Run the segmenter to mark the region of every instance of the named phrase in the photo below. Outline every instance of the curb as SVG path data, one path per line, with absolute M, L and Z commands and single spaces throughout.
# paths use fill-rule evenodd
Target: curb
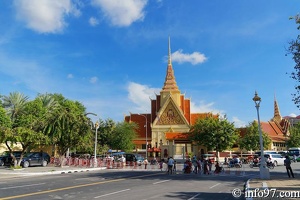
M 56 171 L 56 170 L 51 171 L 37 172 L 25 172 L 23 169 L 23 172 L 15 172 L 5 173 L 7 174 L 23 176 L 28 176 L 41 175 L 45 175 L 62 174 L 74 173 L 81 172 L 87 172 L 91 171 L 102 170 L 106 169 L 106 167 L 102 167 L 100 168 L 96 168 L 80 169 L 61 169 Z

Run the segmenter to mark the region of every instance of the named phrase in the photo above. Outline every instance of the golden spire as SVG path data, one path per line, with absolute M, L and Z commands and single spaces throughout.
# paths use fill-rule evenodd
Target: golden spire
M 274 115 L 273 119 L 277 121 L 278 122 L 279 122 L 283 119 L 282 118 L 280 114 L 279 107 L 277 103 L 277 101 L 275 95 L 274 96 Z
M 168 47 L 168 65 L 171 65 L 171 49 L 170 42 L 170 38 L 169 36 Z
M 171 55 L 170 38 L 169 36 L 168 49 L 168 62 L 167 71 L 163 88 L 162 87 L 162 91 L 179 91 L 177 84 L 175 80 L 174 72 L 172 67 L 171 56 Z

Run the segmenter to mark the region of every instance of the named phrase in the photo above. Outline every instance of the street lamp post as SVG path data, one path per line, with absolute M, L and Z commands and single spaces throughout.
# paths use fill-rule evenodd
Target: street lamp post
M 96 152 L 97 154 L 97 131 L 99 127 L 99 125 L 98 120 L 95 124 L 95 137 L 94 152 L 94 167 L 98 166 L 97 165 L 97 159 L 96 154 L 97 156 Z
M 145 124 L 146 130 L 146 154 L 145 159 L 147 159 L 148 152 L 147 148 L 148 150 L 148 146 L 147 133 L 147 117 L 145 115 L 141 114 L 139 114 L 139 115 L 144 117 L 146 121 L 146 126 Z
M 270 179 L 270 175 L 269 170 L 266 165 L 264 154 L 264 150 L 263 143 L 262 133 L 260 121 L 259 110 L 261 99 L 258 95 L 256 91 L 255 90 L 255 95 L 253 99 L 254 103 L 255 101 L 255 106 L 257 111 L 258 123 L 258 127 L 260 143 L 261 158 L 260 163 L 260 178 L 263 179 Z

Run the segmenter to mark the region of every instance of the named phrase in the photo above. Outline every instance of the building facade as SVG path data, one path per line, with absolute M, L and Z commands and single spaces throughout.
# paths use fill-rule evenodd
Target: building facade
M 157 94 L 155 99 L 151 99 L 151 112 L 149 113 L 136 114 L 130 113 L 130 115 L 125 117 L 125 121 L 137 123 L 139 127 L 138 131 L 138 137 L 133 141 L 136 147 L 136 153 L 146 153 L 146 157 L 155 157 L 166 158 L 171 156 L 178 159 L 182 158 L 183 159 L 190 154 L 199 156 L 207 152 L 205 147 L 201 146 L 195 145 L 186 137 L 185 133 L 189 132 L 191 126 L 195 123 L 198 118 L 204 118 L 210 116 L 218 117 L 218 115 L 214 115 L 211 113 L 191 113 L 190 106 L 190 99 L 185 98 L 185 95 L 181 93 L 175 79 L 174 71 L 172 66 L 171 53 L 170 40 L 169 38 L 168 49 L 168 61 L 166 74 L 163 86 L 159 94 Z
M 267 133 L 270 138 L 272 141 L 270 145 L 268 150 L 281 151 L 286 151 L 287 149 L 286 142 L 289 136 L 289 131 L 290 123 L 288 119 L 284 118 L 281 116 L 278 104 L 276 98 L 274 98 L 274 115 L 272 119 L 267 122 L 261 122 L 261 127 L 263 132 Z
M 189 132 L 191 126 L 199 119 L 211 116 L 216 117 L 220 116 L 210 113 L 191 113 L 190 106 L 190 99 L 185 98 L 185 95 L 181 93 L 177 84 L 176 81 L 172 64 L 171 55 L 170 39 L 169 38 L 168 49 L 168 61 L 165 79 L 160 94 L 157 94 L 155 99 L 150 99 L 151 109 L 150 113 L 132 113 L 124 118 L 126 122 L 135 122 L 139 127 L 137 131 L 138 136 L 134 141 L 136 153 L 144 154 L 147 157 L 152 157 L 166 158 L 171 156 L 177 159 L 183 159 L 190 155 L 195 155 L 199 157 L 202 154 L 211 153 L 215 154 L 212 151 L 208 152 L 206 147 L 195 145 L 187 138 L 185 133 Z M 283 151 L 286 150 L 286 141 L 289 135 L 289 131 L 288 131 L 290 124 L 289 120 L 281 116 L 276 99 L 274 97 L 274 115 L 272 119 L 266 122 L 261 122 L 261 127 L 263 132 L 267 133 L 272 141 L 267 150 Z M 220 153 L 220 157 L 227 157 L 233 154 L 249 153 L 239 149 L 237 144 L 233 149 Z M 240 128 L 240 133 L 243 137 L 244 128 Z

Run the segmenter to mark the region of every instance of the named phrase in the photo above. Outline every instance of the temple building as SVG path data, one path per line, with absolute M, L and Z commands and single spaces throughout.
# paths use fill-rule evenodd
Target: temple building
M 274 115 L 269 121 L 265 122 L 266 121 L 261 121 L 261 130 L 268 135 L 271 140 L 271 142 L 267 150 L 280 151 L 286 151 L 287 149 L 286 142 L 289 136 L 289 128 L 291 123 L 289 121 L 287 117 L 283 117 L 281 116 L 278 104 L 276 98 L 274 98 Z M 239 131 L 242 138 L 244 136 L 246 132 L 246 128 L 240 128 Z M 242 150 L 237 147 L 233 149 L 237 152 L 241 152 L 244 150 Z
M 287 119 L 282 117 L 280 113 L 278 104 L 276 98 L 274 98 L 274 115 L 272 119 L 270 121 L 266 122 L 261 122 L 261 127 L 263 132 L 267 133 L 270 138 L 272 141 L 269 147 L 269 150 L 282 151 L 283 151 L 287 150 L 286 143 L 287 138 L 288 140 L 289 133 L 289 129 L 290 123 Z
M 175 79 L 174 71 L 172 66 L 170 40 L 169 38 L 168 47 L 168 60 L 166 74 L 163 86 L 159 94 L 157 94 L 155 99 L 150 99 L 151 109 L 150 113 L 132 113 L 124 118 L 126 122 L 134 122 L 138 125 L 137 138 L 133 141 L 135 145 L 135 152 L 143 155 L 147 158 L 149 157 L 166 158 L 171 156 L 177 159 L 183 159 L 190 155 L 195 155 L 199 157 L 202 154 L 211 153 L 216 154 L 212 151 L 208 152 L 206 147 L 197 145 L 188 139 L 185 133 L 189 132 L 191 126 L 194 125 L 197 119 L 202 119 L 209 116 L 216 117 L 220 117 L 216 114 L 208 113 L 191 113 L 190 106 L 190 99 L 185 98 L 185 95 L 181 93 Z M 289 135 L 289 130 L 290 123 L 288 119 L 281 117 L 276 98 L 274 98 L 274 115 L 272 119 L 266 122 L 261 122 L 261 127 L 263 132 L 267 133 L 272 141 L 267 150 L 283 151 L 286 150 L 286 141 Z M 240 154 L 244 151 L 240 149 L 237 144 L 231 150 L 220 152 L 220 157 L 228 157 L 229 154 L 234 153 Z M 245 128 L 238 128 L 242 137 L 245 133 Z
M 210 116 L 219 117 L 211 113 L 191 113 L 190 106 L 190 99 L 186 99 L 184 94 L 181 93 L 175 79 L 174 71 L 172 65 L 171 54 L 170 39 L 169 37 L 168 48 L 168 61 L 166 75 L 164 83 L 159 95 L 157 94 L 155 99 L 151 99 L 151 113 L 143 113 L 135 114 L 131 112 L 129 116 L 125 116 L 125 121 L 137 123 L 139 127 L 137 131 L 139 136 L 133 141 L 136 147 L 136 153 L 145 153 L 146 157 L 155 157 L 166 158 L 171 156 L 178 159 L 183 158 L 188 155 L 191 154 L 199 156 L 207 152 L 206 147 L 195 145 L 188 139 L 184 133 L 189 132 L 191 126 L 195 123 L 198 118 L 204 118 Z

